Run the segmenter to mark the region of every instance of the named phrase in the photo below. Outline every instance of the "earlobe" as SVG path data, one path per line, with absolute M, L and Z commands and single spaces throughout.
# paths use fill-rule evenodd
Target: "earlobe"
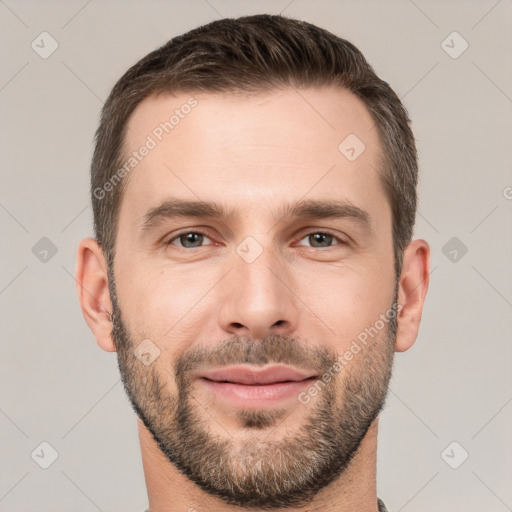
M 97 241 L 91 238 L 86 238 L 79 243 L 76 265 L 76 288 L 83 316 L 101 348 L 108 352 L 115 352 L 115 346 L 111 336 L 112 328 L 110 317 L 112 306 L 108 284 L 108 278 L 105 258 L 102 250 Z
M 408 350 L 414 343 L 417 337 L 419 329 L 423 307 L 429 284 L 430 248 L 427 242 L 421 239 L 418 239 L 411 242 L 404 251 L 402 272 L 400 278 L 398 300 L 400 307 L 400 311 L 398 315 L 398 327 L 395 345 L 395 351 L 400 352 Z

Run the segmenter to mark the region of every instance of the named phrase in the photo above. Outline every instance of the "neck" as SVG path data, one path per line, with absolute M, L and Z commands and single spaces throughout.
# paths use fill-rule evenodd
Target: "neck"
M 149 501 L 149 512 L 181 512 L 185 511 L 196 512 L 203 510 L 214 510 L 218 512 L 248 512 L 249 509 L 227 504 L 219 499 L 204 492 L 176 469 L 161 452 L 153 438 L 140 419 L 137 419 L 143 466 Z M 295 512 L 347 512 L 355 510 L 359 512 L 377 512 L 376 477 L 376 462 L 378 418 L 372 424 L 350 464 L 338 479 L 317 493 L 313 500 L 303 507 L 294 507 Z M 260 509 L 251 509 L 251 512 L 258 512 Z

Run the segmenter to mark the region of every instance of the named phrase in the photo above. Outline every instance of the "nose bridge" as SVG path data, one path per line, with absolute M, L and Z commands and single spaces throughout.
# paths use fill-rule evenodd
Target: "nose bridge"
M 259 240 L 252 236 L 248 237 L 238 246 L 236 251 L 238 260 L 235 264 L 235 269 L 242 279 L 240 283 L 242 290 L 250 292 L 249 285 L 254 293 L 250 293 L 256 301 L 261 294 L 268 300 L 272 300 L 280 291 L 283 286 L 283 284 L 278 276 L 283 274 L 282 263 L 277 248 L 273 246 L 271 235 L 257 237 Z
M 270 329 L 275 329 L 278 325 L 281 330 L 295 328 L 296 324 L 295 302 L 290 287 L 288 274 L 282 256 L 274 245 L 271 232 L 263 235 L 248 236 L 237 246 L 233 258 L 233 270 L 231 274 L 231 285 L 224 295 L 224 304 L 222 310 L 222 321 L 224 329 L 229 331 L 240 330 L 246 332 L 236 332 L 260 339 L 268 334 Z

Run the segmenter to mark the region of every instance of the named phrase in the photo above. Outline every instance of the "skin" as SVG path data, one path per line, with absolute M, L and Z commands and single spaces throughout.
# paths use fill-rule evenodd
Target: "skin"
M 344 355 L 357 335 L 373 324 L 392 304 L 395 290 L 391 210 L 378 175 L 381 150 L 375 126 L 364 104 L 351 93 L 337 88 L 315 88 L 298 91 L 291 89 L 249 97 L 202 93 L 192 94 L 199 104 L 132 170 L 121 202 L 114 269 L 117 298 L 127 332 L 136 345 L 149 338 L 161 352 L 149 367 L 138 366 L 138 379 L 150 371 L 162 378 L 167 396 L 177 396 L 178 387 L 173 370 L 176 361 L 200 346 L 212 350 L 234 336 L 257 341 L 272 335 L 289 336 L 311 350 Z M 205 510 L 233 512 L 243 509 L 204 491 L 169 462 L 142 421 L 138 418 L 139 437 L 151 512 Z M 309 502 L 292 507 L 295 511 L 377 511 L 376 478 L 378 417 L 373 420 L 350 463 L 338 477 L 315 494 Z M 213 400 L 207 389 L 195 382 L 190 388 L 203 407 L 197 411 L 198 419 L 208 425 L 212 436 L 229 436 L 235 448 L 264 439 L 277 443 L 293 438 L 326 396 L 327 391 L 321 392 L 306 407 L 294 399 L 283 404 L 286 414 L 269 429 L 246 429 L 239 411 Z M 88 237 L 79 244 L 76 272 L 77 289 L 84 317 L 103 351 L 116 351 L 109 314 L 113 309 L 105 258 L 96 241 Z M 417 338 L 424 301 L 428 289 L 430 249 L 427 242 L 417 238 L 406 247 L 398 287 L 398 330 L 391 340 L 391 352 L 408 350 Z M 171 196 L 189 200 L 217 201 L 237 214 L 230 220 L 183 218 L 168 219 L 146 234 L 139 229 L 146 212 Z M 142 101 L 129 121 L 126 144 L 130 152 L 140 147 L 154 128 L 190 98 L 191 93 L 157 95 Z M 303 199 L 319 200 L 338 199 L 357 206 L 368 213 L 371 230 L 367 231 L 352 219 L 290 219 L 279 214 L 282 204 Z M 361 375 L 370 356 L 379 357 L 389 366 L 392 356 L 386 356 L 385 329 L 329 384 L 339 409 L 348 401 L 346 382 L 349 375 Z M 350 134 L 356 134 L 367 148 L 353 163 L 340 153 L 337 146 Z M 262 252 L 254 262 L 248 263 L 235 250 L 249 235 L 259 242 Z M 183 248 L 175 237 L 184 231 L 208 231 L 199 249 Z M 326 231 L 349 242 L 340 246 L 336 238 L 319 248 L 309 235 Z M 383 371 L 380 382 L 386 387 L 388 377 Z

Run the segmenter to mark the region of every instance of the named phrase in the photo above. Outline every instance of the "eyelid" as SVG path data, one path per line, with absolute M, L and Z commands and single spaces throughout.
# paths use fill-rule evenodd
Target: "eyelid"
M 299 241 L 309 235 L 319 233 L 329 235 L 331 236 L 339 242 L 339 245 L 348 245 L 349 241 L 348 236 L 344 235 L 342 236 L 328 229 L 317 228 L 315 229 L 310 229 L 307 231 L 303 232 L 302 236 L 300 237 Z
M 172 244 L 172 242 L 179 238 L 182 235 L 190 233 L 200 234 L 212 240 L 211 235 L 207 231 L 200 228 L 189 228 L 173 234 L 167 241 L 164 245 L 174 245 L 180 249 L 184 249 L 190 252 L 190 249 L 182 247 L 178 245 Z M 197 249 L 201 247 L 197 247 Z
M 349 245 L 349 237 L 346 235 L 341 236 L 331 230 L 323 228 L 310 228 L 302 231 L 297 235 L 301 237 L 297 240 L 300 241 L 309 235 L 321 233 L 332 236 L 338 243 L 337 245 Z M 184 234 L 193 233 L 202 235 L 213 241 L 213 238 L 208 231 L 208 230 L 200 228 L 186 228 L 173 234 L 164 245 L 174 245 L 180 249 L 189 251 L 192 250 L 172 243 L 174 241 Z M 329 249 L 329 247 L 321 249 L 320 248 L 310 247 L 313 249 L 318 249 L 322 250 Z M 200 246 L 192 249 L 198 249 L 204 246 Z M 215 242 L 214 245 L 218 245 Z M 307 245 L 302 247 L 308 247 Z

